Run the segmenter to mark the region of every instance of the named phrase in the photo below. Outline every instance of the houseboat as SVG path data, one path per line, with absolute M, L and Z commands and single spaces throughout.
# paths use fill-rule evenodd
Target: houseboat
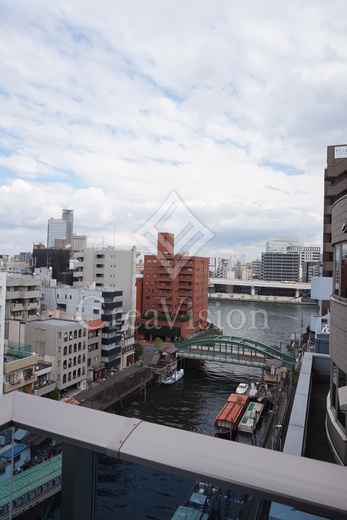
M 215 419 L 215 429 L 218 436 L 230 435 L 234 431 L 236 430 L 241 419 L 246 409 L 249 402 L 249 398 L 245 395 L 241 395 L 232 393 L 229 397 L 226 403 Z
M 251 401 L 248 406 L 238 426 L 238 431 L 243 432 L 252 433 L 256 428 L 264 408 L 264 404 L 260 402 Z
M 196 481 L 193 486 L 183 505 L 180 505 L 170 520 L 194 519 L 207 520 L 213 519 L 216 502 L 220 492 L 220 488 L 203 482 Z

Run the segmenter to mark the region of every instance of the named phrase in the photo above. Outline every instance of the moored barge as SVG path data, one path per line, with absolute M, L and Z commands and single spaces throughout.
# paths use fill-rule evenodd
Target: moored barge
M 222 436 L 229 435 L 237 429 L 238 425 L 241 420 L 244 413 L 249 402 L 248 396 L 231 393 L 226 403 L 215 419 L 215 429 L 218 436 Z
M 238 430 L 242 432 L 252 433 L 256 428 L 264 408 L 264 403 L 251 401 L 248 406 L 246 411 L 243 416 L 238 426 Z

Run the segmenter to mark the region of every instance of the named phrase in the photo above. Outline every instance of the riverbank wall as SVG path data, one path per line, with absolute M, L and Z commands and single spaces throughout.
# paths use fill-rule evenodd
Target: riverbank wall
M 105 411 L 114 406 L 123 407 L 125 403 L 131 396 L 137 392 L 145 392 L 147 383 L 151 382 L 154 377 L 152 369 L 148 367 L 138 367 L 135 365 L 130 369 L 120 372 L 116 372 L 100 383 L 96 386 L 85 391 L 79 393 L 74 397 L 79 403 L 82 406 L 103 411 Z

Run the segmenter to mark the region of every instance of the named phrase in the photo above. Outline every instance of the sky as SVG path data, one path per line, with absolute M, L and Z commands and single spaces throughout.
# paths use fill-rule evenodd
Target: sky
M 203 240 L 195 241 L 194 253 L 206 256 L 260 258 L 268 237 L 298 238 L 307 246 L 322 246 L 323 193 L 327 146 L 347 143 L 347 2 L 343 0 L 317 0 L 282 2 L 275 0 L 189 0 L 127 0 L 80 0 L 52 2 L 45 0 L 1 0 L 0 5 L 0 255 L 31 251 L 34 243 L 46 243 L 48 218 L 61 218 L 62 209 L 74 209 L 74 232 L 88 236 L 88 246 L 145 247 L 144 232 L 170 231 L 182 235 L 191 227 Z

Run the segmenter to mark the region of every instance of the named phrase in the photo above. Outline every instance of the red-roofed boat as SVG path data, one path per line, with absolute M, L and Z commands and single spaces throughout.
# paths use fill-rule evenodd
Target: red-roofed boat
M 221 436 L 230 435 L 232 431 L 236 430 L 238 425 L 242 418 L 242 417 L 246 410 L 249 400 L 248 396 L 232 393 L 229 397 L 226 403 L 215 419 L 215 428 L 217 435 Z

